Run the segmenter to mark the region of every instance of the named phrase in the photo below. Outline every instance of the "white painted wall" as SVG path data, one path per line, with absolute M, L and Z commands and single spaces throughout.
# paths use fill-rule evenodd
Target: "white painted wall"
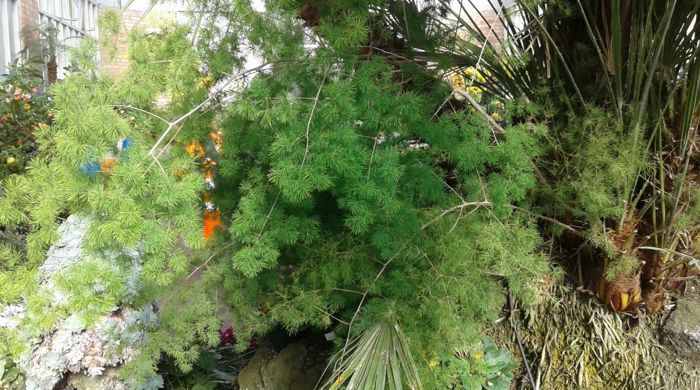
M 7 64 L 14 61 L 20 49 L 19 8 L 19 0 L 0 0 L 0 75 L 7 73 Z

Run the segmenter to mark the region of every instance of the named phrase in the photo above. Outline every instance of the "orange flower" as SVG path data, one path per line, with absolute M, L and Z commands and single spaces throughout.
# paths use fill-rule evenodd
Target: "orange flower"
M 213 234 L 216 228 L 222 225 L 220 217 L 220 213 L 219 209 L 214 211 L 205 211 L 204 214 L 203 235 L 205 240 L 208 240 Z
M 112 173 L 117 161 L 115 157 L 107 157 L 100 162 L 100 169 L 103 173 L 110 174 Z
M 214 146 L 215 151 L 218 153 L 222 152 L 221 151 L 222 143 L 222 131 L 220 130 L 215 130 L 210 133 L 210 137 Z
M 206 158 L 205 161 L 202 162 L 201 167 L 201 168 L 206 169 L 210 169 L 216 166 L 217 164 L 215 161 L 209 158 Z
M 205 153 L 203 148 L 199 142 L 195 140 L 193 140 L 185 145 L 185 150 L 188 155 L 193 158 L 196 157 L 200 157 L 198 158 L 204 157 Z

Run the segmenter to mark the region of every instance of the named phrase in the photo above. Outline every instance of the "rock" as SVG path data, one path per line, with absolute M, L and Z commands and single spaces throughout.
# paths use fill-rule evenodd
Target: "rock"
M 270 361 L 274 356 L 273 351 L 264 345 L 258 349 L 246 366 L 240 372 L 238 378 L 239 385 L 241 390 L 255 390 L 264 389 L 264 383 L 261 376 L 263 369 Z
M 6 305 L 0 312 L 0 328 L 11 329 L 15 329 L 21 322 L 24 316 L 25 309 L 25 305 L 14 304 Z
M 68 381 L 69 385 L 79 390 L 129 390 L 128 386 L 121 381 L 118 377 L 118 368 L 107 368 L 100 376 L 90 376 L 82 373 L 73 375 L 72 374 Z
M 689 293 L 686 297 L 678 301 L 674 310 L 665 321 L 662 332 L 662 341 L 669 346 L 673 348 L 680 357 L 696 360 L 700 358 L 700 294 L 694 291 L 697 288 L 691 287 Z
M 239 374 L 239 385 L 241 390 L 313 390 L 326 365 L 310 363 L 309 352 L 306 346 L 298 343 L 291 343 L 275 356 L 268 347 L 260 347 L 249 363 Z
M 87 377 L 85 390 L 104 388 L 119 389 L 115 376 L 107 377 L 102 373 L 114 371 L 109 367 L 115 367 L 128 360 L 138 353 L 138 344 L 142 338 L 145 328 L 158 320 L 150 304 L 140 309 L 121 307 L 100 317 L 88 328 L 79 312 L 58 320 L 51 332 L 39 336 L 22 324 L 28 314 L 26 302 L 0 307 L 0 328 L 13 333 L 24 345 L 27 352 L 16 362 L 26 378 L 25 385 L 27 390 L 53 390 L 68 374 Z M 48 251 L 46 260 L 39 268 L 37 276 L 39 287 L 38 293 L 48 297 L 49 310 L 62 307 L 70 296 L 59 288 L 56 282 L 68 268 L 84 261 L 100 262 L 122 273 L 127 273 L 127 297 L 138 288 L 138 277 L 140 269 L 140 259 L 137 251 L 121 254 L 132 258 L 131 267 L 124 270 L 114 261 L 118 254 L 107 255 L 95 258 L 85 255 L 82 248 L 89 226 L 89 221 L 71 215 L 58 229 L 59 238 Z M 102 287 L 92 284 L 96 290 Z
M 60 323 L 59 328 L 45 337 L 26 359 L 19 363 L 26 375 L 26 389 L 50 390 L 63 378 L 66 372 L 75 374 L 84 373 L 90 377 L 101 377 L 106 368 L 117 366 L 133 357 L 139 351 L 128 341 L 141 339 L 143 326 L 156 318 L 150 308 L 140 311 L 124 308 L 119 312 L 103 316 L 96 325 L 88 329 L 83 328 L 80 320 L 75 316 L 69 317 Z M 101 380 L 96 378 L 94 382 Z
M 39 267 L 41 283 L 41 288 L 53 294 L 53 304 L 58 305 L 63 303 L 66 297 L 60 290 L 56 288 L 54 278 L 63 271 L 81 262 L 90 261 L 105 263 L 113 268 L 117 267 L 115 260 L 120 253 L 106 253 L 99 258 L 93 258 L 83 253 L 83 246 L 90 224 L 86 219 L 71 215 L 60 225 L 57 232 L 60 238 L 48 249 L 45 262 Z M 128 275 L 126 282 L 128 289 L 125 296 L 126 300 L 137 293 L 141 264 L 139 251 L 132 250 L 120 254 L 132 259 L 131 268 L 126 270 L 119 269 L 120 273 L 125 271 Z
M 58 240 L 49 248 L 45 262 L 39 268 L 44 279 L 48 280 L 53 276 L 81 259 L 83 242 L 86 235 L 89 224 L 87 220 L 71 215 L 59 227 L 57 232 L 59 236 Z
M 300 387 L 294 386 L 304 374 L 304 368 L 307 356 L 307 350 L 302 344 L 294 343 L 289 345 L 283 350 L 263 368 L 262 373 L 263 381 L 267 388 L 278 390 L 295 389 L 301 389 Z

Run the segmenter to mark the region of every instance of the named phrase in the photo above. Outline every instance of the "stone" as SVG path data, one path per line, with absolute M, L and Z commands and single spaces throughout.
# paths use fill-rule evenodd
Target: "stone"
M 21 325 L 27 313 L 25 301 L 0 307 L 0 328 L 15 333 L 27 351 L 16 363 L 24 374 L 26 390 L 53 390 L 67 375 L 86 376 L 92 384 L 85 389 L 99 388 L 92 385 L 103 382 L 103 388 L 119 389 L 115 378 L 103 375 L 136 355 L 145 327 L 152 325 L 157 321 L 157 316 L 150 305 L 137 309 L 123 305 L 100 317 L 88 329 L 79 313 L 75 313 L 59 320 L 51 331 L 41 335 L 33 334 Z M 104 255 L 96 259 L 83 253 L 83 245 L 89 226 L 89 221 L 73 215 L 68 217 L 58 229 L 59 238 L 48 250 L 45 262 L 40 266 L 37 276 L 40 293 L 48 297 L 51 306 L 60 307 L 69 296 L 57 287 L 56 279 L 60 277 L 62 272 L 82 261 L 93 261 L 102 262 L 111 267 L 118 267 L 115 261 L 117 254 Z M 137 290 L 140 267 L 139 252 L 130 251 L 121 254 L 132 258 L 132 264 L 128 272 L 127 286 L 129 291 L 126 298 Z
M 296 389 L 303 390 L 295 385 L 301 378 L 304 374 L 304 368 L 308 353 L 306 347 L 297 343 L 292 343 L 285 348 L 262 369 L 262 373 L 263 381 L 267 388 L 278 390 Z
M 45 262 L 39 267 L 42 277 L 45 281 L 51 279 L 54 275 L 80 260 L 82 255 L 82 247 L 89 225 L 88 221 L 75 215 L 71 215 L 60 225 L 57 232 L 59 236 L 58 240 L 49 248 Z
M 309 349 L 305 345 L 298 343 L 290 343 L 276 355 L 267 347 L 260 347 L 249 363 L 239 374 L 238 382 L 241 390 L 313 390 L 322 374 L 326 364 L 316 364 L 312 363 L 314 359 L 310 359 Z
M 675 308 L 668 317 L 663 326 L 662 333 L 662 341 L 673 349 L 679 357 L 692 360 L 700 360 L 700 293 L 696 292 L 697 288 L 691 286 L 685 297 L 677 302 Z
M 133 357 L 138 352 L 137 348 L 123 341 L 141 337 L 143 324 L 140 320 L 151 318 L 146 309 L 142 312 L 124 308 L 118 312 L 103 316 L 96 325 L 88 329 L 82 327 L 79 320 L 73 315 L 61 322 L 57 329 L 44 337 L 27 358 L 20 362 L 20 366 L 25 373 L 27 389 L 49 390 L 59 383 L 66 373 L 78 374 L 83 373 L 93 378 L 100 377 L 107 368 L 117 366 Z
M 119 369 L 111 367 L 104 370 L 100 376 L 92 376 L 88 374 L 81 373 L 72 375 L 69 377 L 68 384 L 78 390 L 129 390 L 129 387 L 118 378 Z
M 238 378 L 238 382 L 241 390 L 258 390 L 265 389 L 263 380 L 261 375 L 264 368 L 274 356 L 273 351 L 266 346 L 262 346 L 256 351 L 254 355 L 245 367 L 240 372 Z

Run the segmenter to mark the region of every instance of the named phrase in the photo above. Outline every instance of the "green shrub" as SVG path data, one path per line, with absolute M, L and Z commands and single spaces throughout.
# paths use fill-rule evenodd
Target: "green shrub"
M 48 125 L 51 121 L 49 109 L 50 98 L 46 95 L 40 72 L 28 65 L 10 65 L 9 72 L 0 80 L 0 179 L 12 173 L 19 173 L 23 171 L 26 164 L 36 150 L 33 134 L 37 127 Z
M 509 390 L 514 373 L 518 366 L 514 361 L 511 351 L 498 348 L 490 337 L 484 337 L 481 341 L 455 355 L 449 357 L 442 362 L 454 379 L 453 385 L 449 387 L 458 390 Z M 433 364 L 437 364 L 436 360 Z
M 227 305 L 243 349 L 254 333 L 262 336 L 278 326 L 293 334 L 311 328 L 334 334 L 338 351 L 381 323 L 402 330 L 408 348 L 400 356 L 413 356 L 429 390 L 451 382 L 435 381 L 421 356 L 446 356 L 480 338 L 481 323 L 496 319 L 503 304 L 504 281 L 524 304 L 538 302 L 541 278 L 550 270 L 546 257 L 536 249 L 541 242 L 532 219 L 512 206 L 524 201 L 536 184 L 531 160 L 538 155 L 545 128 L 525 122 L 498 132 L 481 116 L 460 110 L 434 115 L 451 91 L 440 75 L 418 67 L 361 55 L 369 26 L 389 30 L 371 9 L 384 3 L 337 2 L 323 12 L 317 38 L 323 43 L 311 50 L 304 44 L 305 27 L 298 21 L 296 8 L 271 2 L 269 12 L 251 12 L 250 2 L 235 0 L 227 7 L 197 1 L 202 18 L 198 37 L 210 39 L 193 48 L 187 28 L 174 28 L 151 34 L 131 33 L 131 70 L 117 82 L 75 73 L 54 88 L 56 122 L 39 134 L 40 156 L 26 175 L 6 181 L 6 196 L 0 199 L 0 225 L 25 223 L 31 226 L 26 255 L 28 266 L 39 265 L 54 237 L 59 215 L 79 213 L 92 220 L 86 243 L 94 254 L 139 249 L 141 273 L 135 303 L 158 301 L 160 326 L 149 333 L 139 354 L 121 373 L 136 383 L 150 376 L 164 352 L 185 372 L 192 369 L 203 346 L 217 343 L 218 306 Z M 226 229 L 202 251 L 200 202 L 203 180 L 179 141 L 197 138 L 202 142 L 216 122 L 223 130 L 223 147 L 213 200 L 219 206 Z M 221 56 L 214 43 L 234 41 L 237 33 L 246 45 L 253 45 L 270 65 L 233 92 L 235 100 L 221 94 L 207 100 L 208 90 L 198 87 L 209 65 L 217 71 L 239 67 L 236 57 Z M 71 276 L 71 286 L 58 286 L 74 292 L 95 279 L 79 268 Z M 85 306 L 71 305 L 56 316 L 76 313 L 100 297 L 83 297 Z M 230 24 L 225 37 L 212 43 L 223 20 Z M 134 145 L 118 152 L 116 145 L 128 137 Z M 49 305 L 36 296 L 38 316 Z M 28 316 L 22 325 L 32 330 L 38 326 Z M 161 96 L 169 97 L 166 106 L 153 103 Z M 381 350 L 374 349 L 371 356 L 382 360 Z

